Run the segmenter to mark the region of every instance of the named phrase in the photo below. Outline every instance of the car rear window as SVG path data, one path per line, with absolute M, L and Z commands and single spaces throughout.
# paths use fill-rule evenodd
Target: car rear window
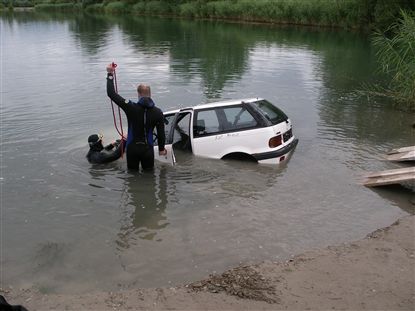
M 288 118 L 286 114 L 269 102 L 265 100 L 254 102 L 253 101 L 253 105 L 257 107 L 260 112 L 264 115 L 266 119 L 270 121 L 273 125 L 286 121 Z

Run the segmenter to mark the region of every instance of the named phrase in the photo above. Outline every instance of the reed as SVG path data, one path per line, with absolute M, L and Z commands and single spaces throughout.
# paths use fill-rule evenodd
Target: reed
M 380 95 L 392 98 L 396 102 L 399 107 L 409 110 L 415 111 L 415 13 L 410 13 L 401 11 L 401 16 L 398 21 L 392 24 L 385 32 L 377 31 L 373 37 L 373 43 L 377 50 L 376 54 L 380 63 L 382 72 L 390 76 L 390 80 L 387 86 L 383 88 L 379 88 L 375 91 Z
M 366 2 L 359 0 L 287 0 L 223 0 L 219 1 L 197 1 L 187 2 L 180 5 L 180 15 L 194 17 L 220 18 L 223 19 L 237 19 L 247 21 L 252 21 L 312 25 L 353 27 L 360 27 L 366 19 L 367 11 L 363 5 Z
M 130 13 L 152 15 L 172 15 L 195 18 L 226 19 L 235 19 L 243 21 L 248 21 L 287 24 L 308 25 L 368 29 L 374 24 L 384 29 L 394 21 L 400 9 L 415 10 L 415 2 L 411 0 L 283 0 L 162 0 L 122 0 L 110 2 L 106 0 L 82 0 L 82 7 L 94 11 L 102 11 L 102 6 L 96 3 L 103 4 L 106 13 Z M 71 0 L 42 0 L 54 2 Z M 48 6 L 41 6 L 44 8 L 53 9 Z M 15 2 L 24 0 L 11 0 Z

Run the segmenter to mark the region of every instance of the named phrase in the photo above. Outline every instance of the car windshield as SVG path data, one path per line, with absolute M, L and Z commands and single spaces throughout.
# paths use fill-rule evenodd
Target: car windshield
M 265 100 L 260 100 L 262 101 L 253 102 L 253 103 L 259 110 L 273 125 L 286 121 L 288 118 L 286 114 L 269 102 Z

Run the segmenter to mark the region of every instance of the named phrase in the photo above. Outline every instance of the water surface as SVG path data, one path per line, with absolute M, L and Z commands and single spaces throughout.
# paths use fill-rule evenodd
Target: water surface
M 409 192 L 402 188 L 372 190 L 359 185 L 361 177 L 365 172 L 398 167 L 381 159 L 389 149 L 413 144 L 411 125 L 413 115 L 394 110 L 390 103 L 362 98 L 354 91 L 377 78 L 369 39 L 363 35 L 338 31 L 135 17 L 105 17 L 84 15 L 62 16 L 26 12 L 1 17 L 1 286 L 37 287 L 44 292 L 76 292 L 140 286 L 166 286 L 191 281 L 242 263 L 283 259 L 306 250 L 362 238 L 368 233 L 414 211 Z M 224 99 L 263 97 L 278 105 L 292 120 L 299 144 L 288 164 L 280 167 L 202 159 L 178 152 L 178 164 L 174 167 L 157 164 L 153 174 L 134 174 L 127 171 L 125 159 L 103 166 L 93 166 L 86 162 L 87 138 L 91 133 L 102 132 L 107 143 L 117 138 L 112 122 L 111 108 L 105 90 L 105 65 L 112 61 L 118 62 L 118 88 L 124 97 L 136 99 L 135 85 L 140 82 L 151 84 L 155 102 L 164 110 Z

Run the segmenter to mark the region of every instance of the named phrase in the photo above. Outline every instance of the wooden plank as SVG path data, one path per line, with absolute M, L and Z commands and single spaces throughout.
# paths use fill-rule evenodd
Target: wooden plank
M 370 178 L 388 176 L 393 175 L 397 175 L 406 173 L 410 173 L 415 174 L 415 167 L 405 167 L 407 168 L 402 168 L 396 169 L 386 170 L 378 172 L 374 172 L 367 175 L 364 177 Z
M 398 162 L 409 161 L 415 161 L 415 146 L 406 146 L 408 147 L 404 147 L 390 150 L 387 154 L 386 159 L 390 161 Z
M 392 154 L 406 152 L 415 151 L 415 146 L 407 146 L 409 147 L 404 147 L 390 150 L 387 154 Z
M 373 186 L 378 186 L 394 184 L 407 183 L 415 183 L 415 167 L 408 167 L 410 168 L 405 168 L 390 170 L 379 172 L 373 173 L 367 176 L 366 175 L 367 179 L 362 183 L 366 186 L 372 187 Z
M 415 150 L 413 150 L 409 151 L 401 152 L 390 154 L 386 157 L 387 160 L 395 162 L 411 161 L 415 161 Z

